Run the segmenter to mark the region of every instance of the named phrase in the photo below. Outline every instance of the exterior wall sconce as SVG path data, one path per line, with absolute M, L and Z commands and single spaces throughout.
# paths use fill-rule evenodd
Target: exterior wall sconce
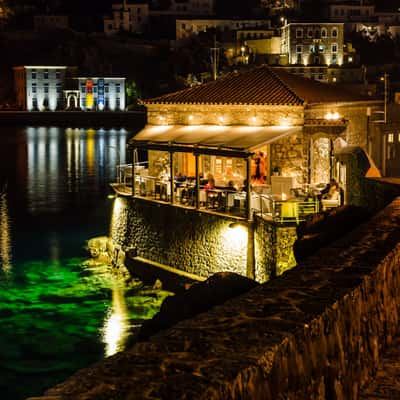
M 325 119 L 328 120 L 337 120 L 341 117 L 340 116 L 338 112 L 331 113 L 333 112 L 327 112 L 329 113 L 325 114 Z

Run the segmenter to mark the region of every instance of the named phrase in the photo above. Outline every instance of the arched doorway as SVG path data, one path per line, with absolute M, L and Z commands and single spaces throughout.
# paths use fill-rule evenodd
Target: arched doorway
M 65 104 L 65 108 L 69 110 L 79 109 L 79 102 L 80 94 L 78 90 L 74 91 L 68 91 L 64 92 Z

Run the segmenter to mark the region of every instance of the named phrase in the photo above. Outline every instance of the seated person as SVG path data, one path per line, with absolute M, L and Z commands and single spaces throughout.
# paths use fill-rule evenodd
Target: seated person
M 335 183 L 336 184 L 331 183 L 329 188 L 328 192 L 322 195 L 322 199 L 335 200 L 340 200 L 340 190 L 337 184 Z
M 183 186 L 183 182 L 187 181 L 186 180 L 186 176 L 184 176 L 179 172 L 175 177 L 174 179 L 176 183 L 176 187 L 181 187 Z
M 322 198 L 324 198 L 323 196 L 327 194 L 328 194 L 329 191 L 331 187 L 338 187 L 338 185 L 335 179 L 331 178 L 330 181 L 324 189 L 322 190 L 321 191 Z
M 246 178 L 243 182 L 243 184 L 240 189 L 240 191 L 245 192 L 247 191 L 247 180 Z M 250 185 L 250 190 L 252 189 L 252 185 Z
M 200 186 L 203 186 L 207 184 L 210 179 L 213 179 L 213 176 L 210 172 L 207 176 L 207 178 L 204 178 L 203 175 L 200 175 Z
M 214 178 L 210 178 L 207 183 L 204 188 L 206 192 L 208 192 L 213 189 L 215 189 L 215 182 Z
M 232 192 L 236 192 L 237 190 L 235 186 L 234 187 L 234 183 L 231 179 L 228 183 L 228 187 L 227 185 L 226 190 Z

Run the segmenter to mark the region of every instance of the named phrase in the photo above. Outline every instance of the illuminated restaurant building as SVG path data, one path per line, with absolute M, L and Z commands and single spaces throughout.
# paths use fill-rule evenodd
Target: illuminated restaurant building
M 132 166 L 122 166 L 120 172 L 121 181 L 114 187 L 118 193 L 133 196 L 132 210 L 135 217 L 129 225 L 129 240 L 141 260 L 160 263 L 204 276 L 223 270 L 234 271 L 262 281 L 294 265 L 291 250 L 295 235 L 295 226 L 309 214 L 318 212 L 321 207 L 337 206 L 346 201 L 346 168 L 335 160 L 335 154 L 345 146 L 376 147 L 380 132 L 372 126 L 365 135 L 369 111 L 382 108 L 382 101 L 356 96 L 336 87 L 261 66 L 251 71 L 240 73 L 234 72 L 218 80 L 145 101 L 148 125 L 130 141 L 135 162 Z M 319 192 L 332 178 L 338 181 L 345 196 L 333 203 L 321 204 Z M 246 239 L 233 239 L 234 228 L 247 225 Z

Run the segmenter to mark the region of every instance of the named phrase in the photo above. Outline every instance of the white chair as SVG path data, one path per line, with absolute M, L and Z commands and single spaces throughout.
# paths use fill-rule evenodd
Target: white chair
M 151 178 L 147 178 L 145 182 L 146 192 L 146 196 L 151 196 L 155 194 L 155 180 Z
M 261 212 L 261 197 L 259 194 L 253 193 L 251 195 L 250 201 L 251 209 L 256 212 L 258 213 Z

